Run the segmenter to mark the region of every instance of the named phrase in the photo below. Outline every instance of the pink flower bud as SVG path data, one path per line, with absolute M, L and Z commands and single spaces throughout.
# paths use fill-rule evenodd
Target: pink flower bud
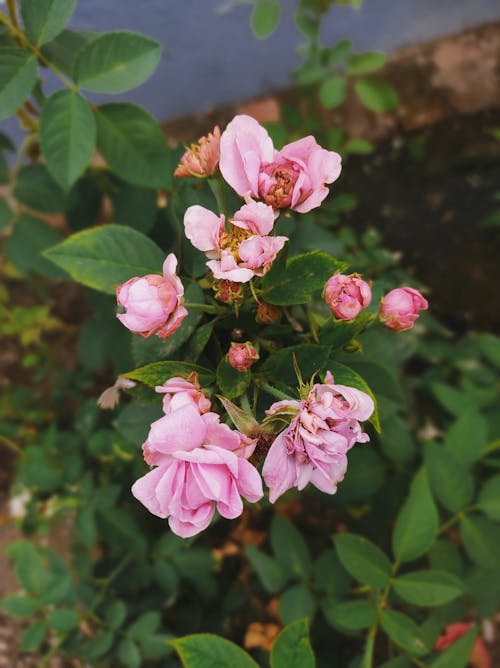
M 403 331 L 412 328 L 415 321 L 419 316 L 419 310 L 428 310 L 428 302 L 419 291 L 410 287 L 405 287 L 392 290 L 381 299 L 379 311 L 379 315 L 381 320 L 386 327 L 399 331 Z
M 177 260 L 174 254 L 168 254 L 163 266 L 163 276 L 152 274 L 141 277 L 135 277 L 116 288 L 118 305 L 125 308 L 125 313 L 117 314 L 117 318 L 130 330 L 139 334 L 145 338 L 155 334 L 164 340 L 177 330 L 188 313 L 186 309 L 182 304 L 184 289 L 182 284 L 175 272 L 177 264 Z
M 259 356 L 256 350 L 251 343 L 247 341 L 244 343 L 232 343 L 229 351 L 227 355 L 227 360 L 229 364 L 239 372 L 243 372 L 249 369 L 259 358 Z
M 215 126 L 213 132 L 200 138 L 198 144 L 192 144 L 186 151 L 182 157 L 179 164 L 174 173 L 174 177 L 187 177 L 189 176 L 202 177 L 210 176 L 214 174 L 218 167 L 220 155 L 220 138 L 221 134 L 218 126 Z
M 263 301 L 258 304 L 256 319 L 258 323 L 265 324 L 274 324 L 278 322 L 281 318 L 281 309 L 277 306 L 276 306 L 264 301 Z
M 341 320 L 350 320 L 356 317 L 360 311 L 369 305 L 371 300 L 371 289 L 369 284 L 363 280 L 359 274 L 355 273 L 350 275 L 336 274 L 330 278 L 326 284 L 324 292 L 324 299 L 335 317 Z

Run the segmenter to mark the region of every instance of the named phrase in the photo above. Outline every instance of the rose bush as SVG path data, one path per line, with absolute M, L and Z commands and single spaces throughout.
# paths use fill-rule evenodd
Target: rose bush
M 186 666 L 257 665 L 291 663 L 308 667 L 320 663 L 353 667 L 464 666 L 469 657 L 488 665 L 477 622 L 495 613 L 500 597 L 494 578 L 499 555 L 497 400 L 498 339 L 485 333 L 454 337 L 426 311 L 429 304 L 375 237 L 342 227 L 340 147 L 323 128 L 308 130 L 314 119 L 284 118 L 281 142 L 250 116 L 236 116 L 225 129 L 217 127 L 187 149 L 170 149 L 155 121 L 141 108 L 121 101 L 90 105 L 81 90 L 118 93 L 143 81 L 159 61 L 160 45 L 145 37 L 121 31 L 96 35 L 65 29 L 74 2 L 34 3 L 20 2 L 21 23 L 12 1 L 0 16 L 0 112 L 5 118 L 15 111 L 29 134 L 11 178 L 15 204 L 2 201 L 0 216 L 8 221 L 4 255 L 23 274 L 36 273 L 37 289 L 68 289 L 70 277 L 81 284 L 87 318 L 78 335 L 80 365 L 69 371 L 58 368 L 53 387 L 36 390 L 41 410 L 33 411 L 33 389 L 16 394 L 16 418 L 6 401 L 3 443 L 22 442 L 13 507 L 28 538 L 9 546 L 20 590 L 1 601 L 4 612 L 29 621 L 21 640 L 22 650 L 43 652 L 42 666 L 56 653 L 93 666 L 178 665 L 174 650 Z M 71 544 L 63 557 L 40 540 L 61 517 L 71 522 Z M 319 97 L 327 102 L 332 54 L 317 45 L 309 55 L 320 58 Z M 46 95 L 40 68 L 51 67 L 64 87 Z M 250 632 L 258 624 L 277 641 L 252 645 Z M 65 227 L 54 229 L 43 215 L 60 212 Z M 363 77 L 358 60 L 343 47 L 356 77 Z M 100 216 L 103 201 L 112 212 L 112 223 Z M 314 23 L 316 9 L 300 7 Z M 96 149 L 102 156 L 98 166 L 90 162 Z M 34 324 L 48 322 L 46 309 Z M 19 333 L 32 332 L 23 320 Z M 0 149 L 11 146 L 1 134 Z

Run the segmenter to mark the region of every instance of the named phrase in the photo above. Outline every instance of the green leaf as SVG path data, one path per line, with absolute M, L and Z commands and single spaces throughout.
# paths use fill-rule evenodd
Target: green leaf
M 114 634 L 110 631 L 99 631 L 92 639 L 91 644 L 88 653 L 88 659 L 95 659 L 99 658 L 108 652 L 113 644 L 114 640 Z
M 188 362 L 168 361 L 161 361 L 144 366 L 124 374 L 128 378 L 141 382 L 153 388 L 164 383 L 168 379 L 175 376 L 187 377 L 193 372 L 198 373 L 199 381 L 202 386 L 209 386 L 214 380 L 214 375 L 212 371 L 203 367 Z
M 380 421 L 376 398 L 373 392 L 363 377 L 350 367 L 330 359 L 327 364 L 326 368 L 331 371 L 334 377 L 334 382 L 340 384 L 356 388 L 368 394 L 372 399 L 374 403 L 374 411 L 369 420 L 373 425 L 376 431 L 379 433 L 381 432 Z
M 122 179 L 135 185 L 151 188 L 169 187 L 172 178 L 169 152 L 164 135 L 154 118 L 142 108 L 128 103 L 114 103 L 101 106 L 97 111 L 98 147 L 110 168 Z
M 133 277 L 160 272 L 165 258 L 163 252 L 154 242 L 144 235 L 130 228 L 110 224 L 79 232 L 45 251 L 44 255 L 57 265 L 68 271 L 72 278 L 85 285 L 109 294 L 114 294 L 117 286 Z
M 39 648 L 45 638 L 47 631 L 46 621 L 40 620 L 27 627 L 23 632 L 20 642 L 20 649 L 24 652 L 33 652 Z
M 491 363 L 497 367 L 500 367 L 500 337 L 487 333 L 481 333 L 478 338 L 479 345 L 481 352 Z M 500 216 L 500 210 L 499 212 L 499 218 Z
M 136 643 L 129 638 L 125 638 L 119 643 L 117 650 L 117 655 L 122 664 L 128 668 L 140 668 L 142 661 L 140 651 Z
M 378 69 L 383 66 L 386 60 L 385 54 L 381 52 L 365 52 L 358 54 L 354 54 L 350 57 L 347 69 L 347 74 L 351 75 L 354 74 L 364 74 Z
M 426 570 L 408 573 L 398 577 L 394 581 L 394 588 L 398 595 L 406 601 L 415 605 L 424 606 L 439 606 L 450 602 L 463 594 L 463 587 L 461 581 L 456 577 L 451 574 L 444 571 L 434 570 Z
M 159 611 L 149 611 L 140 615 L 140 616 L 127 630 L 127 636 L 133 640 L 137 640 L 138 641 L 150 635 L 156 631 L 160 625 L 161 617 Z
M 404 656 L 399 656 L 380 665 L 378 668 L 412 668 L 413 664 L 408 657 Z
M 35 84 L 37 76 L 37 62 L 34 56 L 17 48 L 0 48 L 0 120 L 6 119 L 14 114 L 15 112 L 29 96 Z
M 309 638 L 309 625 L 307 619 L 302 619 L 291 623 L 282 630 L 278 636 L 272 648 L 270 659 L 271 668 L 315 668 L 316 662 Z
M 187 344 L 184 351 L 184 356 L 187 361 L 196 362 L 208 343 L 212 334 L 214 327 L 214 321 L 210 321 L 197 328 L 195 332 Z
M 314 581 L 318 589 L 326 593 L 337 597 L 345 595 L 351 588 L 352 578 L 342 565 L 333 547 L 324 551 L 315 562 L 313 566 L 313 575 Z
M 385 81 L 367 77 L 356 80 L 354 86 L 356 93 L 364 106 L 375 113 L 383 113 L 397 108 L 399 101 L 397 94 L 393 87 Z
M 47 99 L 43 107 L 40 122 L 40 141 L 41 149 L 50 173 L 63 189 L 68 190 L 85 170 L 93 154 L 96 140 L 96 124 L 90 104 L 80 95 L 70 90 L 60 90 Z
M 26 541 L 20 541 L 16 543 L 15 557 L 15 568 L 17 580 L 22 587 L 31 593 L 38 593 L 41 589 L 43 584 L 44 570 L 44 566 L 42 558 L 37 548 L 32 544 Z
M 269 37 L 277 28 L 280 22 L 281 10 L 280 3 L 276 0 L 255 0 L 254 7 L 251 16 L 250 22 L 252 30 L 257 38 L 262 39 Z
M 378 588 L 385 587 L 388 583 L 392 573 L 391 564 L 387 556 L 373 543 L 366 538 L 355 534 L 347 533 L 343 533 L 334 535 L 334 541 L 338 556 L 344 567 L 350 573 L 362 583 Z
M 32 164 L 22 167 L 18 173 L 14 187 L 14 195 L 21 202 L 29 207 L 45 213 L 54 213 L 63 211 L 66 206 L 66 200 L 64 192 L 50 174 L 45 166 L 40 164 Z
M 466 668 L 477 634 L 477 628 L 473 628 L 457 640 L 431 663 L 431 668 Z
M 289 522 L 276 514 L 271 523 L 270 540 L 273 551 L 278 561 L 285 571 L 294 575 L 302 580 L 307 580 L 311 570 L 311 557 L 307 545 L 299 531 Z
M 414 459 L 416 451 L 416 445 L 409 427 L 396 415 L 384 423 L 384 428 L 383 433 L 380 438 L 380 444 L 384 455 L 397 464 L 408 464 Z
M 143 233 L 147 234 L 152 228 L 155 222 L 157 214 L 157 194 L 155 189 L 133 186 L 122 181 L 118 181 L 111 194 L 114 212 L 114 221 L 118 224 L 127 225 Z
M 345 100 L 347 93 L 347 82 L 344 76 L 336 74 L 333 74 L 324 79 L 321 84 L 318 92 L 321 103 L 327 108 L 333 108 L 339 106 Z
M 429 549 L 435 539 L 438 527 L 438 513 L 431 494 L 426 470 L 422 468 L 415 476 L 411 486 L 409 495 L 397 517 L 393 533 L 393 551 L 396 558 L 402 562 L 415 560 Z
M 279 607 L 281 620 L 286 624 L 288 624 L 299 619 L 306 617 L 311 617 L 314 615 L 316 604 L 315 598 L 308 587 L 304 585 L 297 585 L 289 588 L 282 594 Z
M 436 382 L 431 384 L 432 391 L 442 406 L 450 413 L 458 417 L 464 412 L 470 409 L 471 400 L 469 396 L 462 392 L 445 384 Z
M 29 617 L 37 610 L 38 605 L 35 599 L 24 596 L 9 596 L 0 600 L 0 608 L 12 617 L 20 618 Z
M 276 593 L 282 590 L 288 579 L 286 573 L 278 562 L 270 556 L 249 544 L 245 549 L 246 554 L 252 567 L 256 572 L 265 590 L 271 593 Z
M 469 557 L 477 564 L 485 568 L 493 568 L 497 567 L 500 560 L 500 526 L 485 517 L 477 516 L 465 517 L 461 520 L 461 534 L 465 549 Z
M 262 283 L 262 297 L 270 303 L 277 305 L 305 304 L 310 302 L 314 291 L 322 289 L 327 281 L 333 274 L 345 270 L 348 265 L 321 251 L 311 251 L 291 258 L 284 267 L 277 262 L 273 267 L 264 277 Z
M 85 507 L 79 509 L 75 517 L 75 538 L 78 544 L 82 545 L 88 548 L 94 547 L 98 539 L 97 530 L 94 513 L 92 509 Z
M 481 510 L 493 520 L 500 521 L 500 474 L 497 474 L 487 480 L 482 487 L 478 497 L 477 504 L 480 510 Z
M 435 496 L 447 510 L 453 513 L 460 511 L 471 501 L 474 491 L 474 481 L 472 476 L 469 472 L 456 458 L 454 454 L 439 444 L 428 442 L 425 446 L 425 464 L 432 490 Z
M 73 76 L 77 85 L 94 92 L 111 93 L 121 93 L 137 86 L 147 79 L 157 67 L 161 54 L 161 47 L 159 43 L 140 34 L 128 31 L 116 31 L 101 34 L 85 44 L 77 55 L 73 71 Z
M 45 44 L 53 39 L 64 30 L 72 15 L 76 4 L 76 0 L 21 0 L 21 10 L 25 31 L 31 42 L 37 45 Z
M 429 651 L 421 637 L 420 629 L 411 618 L 399 612 L 389 609 L 384 611 L 381 622 L 382 627 L 393 641 L 398 645 L 412 654 L 419 655 L 425 654 Z
M 71 631 L 77 627 L 79 622 L 79 617 L 76 611 L 70 608 L 58 608 L 49 612 L 47 619 L 49 626 L 57 631 L 64 633 Z
M 71 589 L 71 579 L 68 574 L 52 573 L 50 579 L 43 589 L 40 596 L 40 601 L 45 605 L 51 605 L 57 603 L 66 598 Z
M 349 56 L 351 52 L 352 44 L 350 40 L 343 39 L 339 41 L 332 47 L 325 49 L 325 53 L 328 66 L 333 66 L 337 65 L 346 61 Z
M 25 214 L 20 217 L 14 224 L 11 237 L 5 242 L 4 249 L 6 257 L 23 275 L 33 272 L 55 279 L 67 278 L 67 274 L 44 258 L 42 254 L 45 250 L 61 239 L 60 234 L 47 223 Z
M 258 668 L 258 664 L 243 650 L 233 643 L 225 639 L 212 634 L 194 634 L 172 640 L 171 643 L 178 654 L 184 668 Z
M 233 399 L 242 395 L 250 384 L 252 376 L 251 372 L 247 370 L 240 372 L 233 368 L 224 357 L 219 363 L 216 372 L 217 383 L 223 395 L 229 399 Z
M 63 30 L 56 38 L 49 43 L 42 46 L 41 51 L 46 58 L 50 62 L 67 75 L 72 76 L 75 62 L 78 54 L 85 44 L 96 37 L 99 33 L 89 31 L 77 30 Z
M 386 477 L 386 464 L 382 458 L 374 448 L 354 448 L 349 454 L 349 463 L 348 467 L 349 473 L 339 485 L 336 495 L 337 503 L 344 504 L 359 504 L 368 501 L 377 492 L 382 488 Z
M 292 387 L 299 385 L 294 369 L 293 360 L 293 355 L 295 355 L 304 380 L 308 379 L 318 370 L 325 368 L 331 348 L 328 346 L 323 346 L 315 344 L 300 344 L 288 347 L 271 354 L 261 368 L 262 373 L 271 379 L 288 385 Z
M 451 427 L 446 434 L 444 442 L 445 446 L 456 458 L 460 462 L 465 465 L 469 465 L 481 457 L 487 442 L 487 426 L 485 420 L 474 406 L 469 405 L 461 414 Z
M 122 626 L 127 614 L 127 608 L 125 603 L 121 600 L 117 599 L 109 603 L 106 607 L 104 615 L 104 618 L 108 626 L 113 630 L 118 630 Z
M 368 628 L 373 625 L 377 618 L 377 607 L 373 601 L 363 600 L 351 601 L 335 602 L 324 611 L 328 618 L 329 622 L 338 627 L 352 631 Z

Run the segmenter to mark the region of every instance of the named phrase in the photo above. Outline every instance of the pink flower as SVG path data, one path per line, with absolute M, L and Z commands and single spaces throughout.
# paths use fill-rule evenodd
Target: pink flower
M 163 339 L 167 338 L 177 330 L 188 313 L 186 309 L 182 304 L 184 292 L 183 285 L 175 272 L 177 265 L 177 260 L 174 254 L 169 254 L 163 265 L 163 276 L 155 274 L 132 278 L 116 288 L 117 299 L 118 305 L 125 308 L 125 313 L 117 314 L 117 318 L 130 330 L 143 336 L 148 337 L 154 334 Z
M 381 299 L 379 311 L 380 318 L 386 327 L 399 331 L 403 331 L 412 328 L 415 321 L 419 316 L 419 310 L 428 310 L 428 302 L 418 290 L 410 287 L 395 288 L 389 292 Z
M 333 384 L 333 375 L 328 373 L 325 378 L 325 383 L 314 385 L 305 401 L 282 401 L 272 405 L 266 414 L 273 415 L 284 413 L 297 412 L 288 427 L 279 434 L 271 446 L 264 463 L 262 472 L 264 480 L 269 489 L 269 498 L 272 503 L 290 488 L 296 487 L 301 491 L 309 482 L 326 493 L 334 494 L 347 469 L 347 451 L 357 442 L 366 442 L 370 439 L 361 429 L 358 420 L 365 420 L 369 418 L 374 409 L 373 401 L 366 393 L 351 387 Z
M 239 283 L 248 282 L 254 275 L 263 276 L 268 270 L 287 240 L 285 236 L 266 236 L 273 228 L 275 217 L 272 207 L 248 199 L 246 204 L 234 214 L 234 218 L 229 223 L 229 230 L 226 230 L 224 215 L 218 216 L 202 206 L 195 205 L 188 208 L 184 217 L 185 234 L 195 247 L 206 253 L 210 261 L 206 263 L 215 278 Z
M 274 208 L 291 208 L 296 211 L 304 213 L 318 206 L 328 194 L 327 184 L 334 182 L 341 173 L 341 159 L 338 154 L 321 148 L 311 135 L 287 145 L 280 151 L 275 150 L 271 139 L 266 130 L 254 119 L 245 115 L 238 115 L 228 125 L 221 138 L 220 149 L 220 170 L 225 180 L 242 196 L 249 194 L 263 200 Z
M 361 279 L 359 274 L 354 273 L 350 275 L 336 274 L 330 278 L 326 284 L 324 292 L 324 299 L 335 317 L 341 320 L 350 320 L 356 317 L 362 309 L 368 306 L 371 300 L 371 289 L 368 283 Z
M 216 125 L 213 131 L 214 132 L 200 138 L 197 144 L 191 144 L 182 157 L 178 166 L 174 172 L 174 177 L 186 177 L 190 176 L 201 177 L 212 176 L 218 168 L 220 153 L 220 128 Z
M 464 622 L 457 622 L 449 625 L 445 628 L 445 632 L 437 640 L 435 646 L 436 651 L 440 652 L 444 651 L 472 628 L 472 624 Z M 483 638 L 479 636 L 476 639 L 469 658 L 469 662 L 473 668 L 492 668 L 491 658 L 484 642 Z
M 171 412 L 185 405 L 192 405 L 202 414 L 210 411 L 211 403 L 201 388 L 198 381 L 197 374 L 193 373 L 186 379 L 176 377 L 168 379 L 163 385 L 155 388 L 156 392 L 165 394 L 163 401 L 163 409 L 166 414 Z
M 239 372 L 243 372 L 249 369 L 259 358 L 259 354 L 250 342 L 244 343 L 231 343 L 231 346 L 227 355 L 227 360 L 229 364 Z
M 223 517 L 232 519 L 240 515 L 243 509 L 242 496 L 250 502 L 257 502 L 263 496 L 261 479 L 258 472 L 247 460 L 255 448 L 255 441 L 219 422 L 219 415 L 209 412 L 201 415 L 193 404 L 188 403 L 169 413 L 152 424 L 147 440 L 143 447 L 146 462 L 157 467 L 134 483 L 132 493 L 152 513 L 163 518 L 168 518 L 172 531 L 182 537 L 190 537 L 203 530 L 210 524 L 216 508 Z

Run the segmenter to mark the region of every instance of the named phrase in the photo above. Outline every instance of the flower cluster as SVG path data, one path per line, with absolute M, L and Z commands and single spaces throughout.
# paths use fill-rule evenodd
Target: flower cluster
M 199 205 L 190 206 L 184 214 L 184 231 L 191 244 L 206 255 L 211 280 L 200 279 L 200 287 L 210 285 L 219 304 L 184 304 L 184 288 L 177 272 L 177 259 L 171 252 L 163 264 L 163 274 L 134 277 L 117 287 L 118 318 L 128 329 L 146 338 L 154 334 L 164 340 L 180 327 L 190 308 L 200 308 L 231 324 L 221 327 L 225 349 L 217 343 L 213 353 L 217 363 L 216 381 L 223 391 L 226 372 L 237 389 L 227 396 L 240 396 L 253 381 L 255 404 L 261 387 L 272 396 L 283 397 L 283 393 L 267 384 L 265 366 L 276 347 L 273 335 L 288 329 L 278 321 L 288 319 L 291 330 L 304 331 L 286 308 L 265 301 L 265 283 L 257 280 L 268 272 L 289 238 L 276 233 L 276 223 L 283 208 L 304 214 L 319 206 L 329 192 L 327 186 L 338 178 L 341 168 L 340 156 L 319 146 L 313 137 L 306 137 L 276 150 L 267 131 L 249 116 L 236 116 L 221 135 L 218 128 L 185 151 L 175 176 L 209 177 L 213 192 L 221 194 L 214 185 L 233 188 L 245 201 L 230 217 Z M 285 399 L 271 405 L 261 425 L 255 420 L 247 400 L 246 410 L 231 403 L 225 396 L 219 399 L 238 429 L 222 424 L 207 395 L 200 386 L 196 375 L 171 378 L 155 390 L 163 395 L 163 416 L 152 424 L 143 447 L 144 459 L 153 469 L 133 484 L 132 493 L 154 514 L 167 519 L 173 532 L 185 538 L 194 535 L 210 525 L 216 510 L 225 518 L 235 518 L 243 512 L 243 501 L 256 502 L 263 496 L 262 479 L 257 467 L 263 460 L 262 473 L 272 503 L 292 487 L 301 490 L 310 483 L 327 494 L 334 494 L 346 472 L 348 451 L 356 444 L 370 440 L 360 423 L 370 419 L 375 409 L 372 396 L 356 388 L 336 383 L 329 371 L 322 381 L 305 385 L 300 378 L 300 399 Z M 356 273 L 348 275 L 336 273 L 327 280 L 322 295 L 333 316 L 333 328 L 337 321 L 353 321 L 372 301 L 372 285 Z M 405 286 L 391 291 L 380 300 L 378 319 L 388 328 L 399 332 L 412 327 L 421 310 L 429 306 L 419 291 Z M 374 323 L 378 314 L 371 312 L 362 317 L 361 329 Z M 273 334 L 262 336 L 254 330 L 257 323 Z M 252 294 L 251 304 L 245 303 L 245 294 Z M 255 334 L 254 342 L 244 339 Z

